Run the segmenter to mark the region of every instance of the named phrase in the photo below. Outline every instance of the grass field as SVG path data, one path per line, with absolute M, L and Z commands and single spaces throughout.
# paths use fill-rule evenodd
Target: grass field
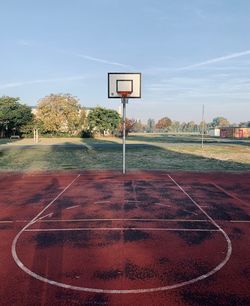
M 148 134 L 131 134 L 127 139 L 127 167 L 129 170 L 142 169 L 198 171 L 241 171 L 250 170 L 250 140 L 235 140 L 206 137 L 204 141 L 204 147 L 202 150 L 200 137 L 196 136 L 180 135 L 154 134 Z M 0 170 L 5 171 L 28 171 L 51 170 L 94 169 L 121 169 L 122 165 L 122 144 L 121 139 L 115 138 L 90 139 L 70 138 L 41 138 L 38 144 L 34 144 L 33 139 L 24 139 L 11 142 L 7 140 L 0 140 Z

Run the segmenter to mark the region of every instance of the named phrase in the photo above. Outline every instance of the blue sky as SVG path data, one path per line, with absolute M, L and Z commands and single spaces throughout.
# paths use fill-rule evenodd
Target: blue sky
M 205 115 L 207 122 L 218 116 L 224 116 L 234 123 L 250 120 L 250 0 L 128 0 L 124 1 L 114 0 L 93 0 L 89 1 L 79 0 L 39 0 L 9 0 L 0 2 L 0 36 L 1 40 L 0 57 L 0 95 L 19 96 L 27 105 L 36 105 L 39 99 L 51 93 L 70 93 L 80 99 L 82 105 L 88 107 L 99 105 L 110 108 L 118 109 L 119 99 L 107 99 L 107 72 L 142 72 L 142 99 L 129 100 L 128 117 L 145 120 L 150 117 L 156 119 L 167 116 L 174 120 L 200 122 L 203 103 L 205 107 Z

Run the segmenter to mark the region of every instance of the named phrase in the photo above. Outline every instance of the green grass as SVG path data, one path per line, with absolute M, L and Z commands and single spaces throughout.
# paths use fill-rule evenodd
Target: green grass
M 250 145 L 249 141 L 239 141 L 238 143 L 234 140 L 220 141 L 220 139 L 212 138 L 205 139 L 204 148 L 201 148 L 200 141 L 197 136 L 170 136 L 165 134 L 149 135 L 140 134 L 128 136 L 126 157 L 127 163 L 127 168 L 131 170 L 138 169 L 144 169 L 198 171 L 250 171 Z M 32 139 L 22 140 L 9 144 L 0 143 L 0 171 L 28 171 L 51 170 L 94 169 L 122 169 L 122 150 L 121 139 L 114 138 L 96 139 L 64 138 L 51 139 L 42 139 L 38 144 L 34 144 Z

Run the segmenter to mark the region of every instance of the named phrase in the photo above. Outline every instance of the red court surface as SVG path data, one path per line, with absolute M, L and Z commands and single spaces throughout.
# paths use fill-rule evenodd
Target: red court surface
M 2 305 L 139 305 L 147 306 L 157 305 L 232 305 L 243 306 L 250 305 L 250 173 L 228 173 L 130 172 L 124 176 L 117 172 L 108 171 L 94 172 L 7 174 L 0 174 L 0 247 L 0 300 Z

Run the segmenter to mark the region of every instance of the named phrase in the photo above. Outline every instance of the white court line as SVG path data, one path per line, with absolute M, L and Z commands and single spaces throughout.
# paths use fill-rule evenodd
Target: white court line
M 52 217 L 53 213 L 49 213 L 51 214 L 48 214 L 44 216 L 43 216 L 40 218 L 35 221 L 38 221 L 42 220 L 47 217 Z
M 229 220 L 229 222 L 234 223 L 250 223 L 250 220 Z M 221 222 L 226 222 L 222 220 Z
M 72 209 L 80 206 L 81 205 L 76 205 L 72 206 L 66 208 L 68 211 L 68 209 Z
M 95 204 L 99 204 L 106 203 L 110 203 L 110 201 L 97 201 L 93 203 Z
M 51 222 L 49 223 L 58 222 L 93 222 L 112 221 L 121 221 L 150 222 L 210 222 L 210 220 L 204 219 L 199 220 L 185 219 L 64 219 L 66 220 L 58 219 L 42 219 L 47 216 L 45 216 L 36 220 L 36 223 L 42 223 L 42 222 L 46 223 Z M 250 221 L 250 220 L 221 220 L 216 220 L 216 221 L 225 223 L 229 222 L 234 223 L 249 223 Z M 0 223 L 26 223 L 30 221 L 28 220 L 20 220 L 8 221 L 2 220 Z
M 156 205 L 167 207 L 171 207 L 171 205 L 164 204 L 160 203 L 153 203 Z
M 212 232 L 217 232 L 220 230 L 208 229 L 196 229 L 176 228 L 93 228 L 89 227 L 91 228 L 64 228 L 44 229 L 26 229 L 25 232 L 39 232 L 58 231 L 122 231 L 131 230 L 135 231 L 139 230 L 150 231 L 185 231 Z
M 209 220 L 205 219 L 196 220 L 184 219 L 140 219 L 132 218 L 128 219 L 124 218 L 121 219 L 117 218 L 110 218 L 106 219 L 67 219 L 63 220 L 59 219 L 43 220 L 40 221 L 43 222 L 93 222 L 112 221 L 127 221 L 146 222 L 210 222 Z M 23 222 L 25 221 L 20 221 Z
M 184 209 L 182 210 L 188 213 L 191 213 L 193 215 L 199 215 L 197 213 Z
M 220 186 L 213 182 L 210 183 L 219 190 L 224 193 L 228 196 L 238 201 L 243 204 L 248 206 L 249 204 L 249 202 L 247 202 L 239 198 L 234 193 L 230 192 L 229 192 Z
M 101 219 L 43 219 L 48 216 L 53 215 L 53 213 L 47 215 L 37 219 L 36 222 L 42 223 L 43 222 L 47 223 L 48 222 L 94 222 L 111 221 L 109 222 L 116 221 L 126 221 L 145 222 L 210 222 L 209 220 L 203 219 L 197 220 L 196 218 L 195 220 L 189 219 L 138 219 L 134 218 L 126 219 L 127 218 L 121 219 L 117 218 Z M 28 220 L 16 220 L 12 221 L 5 220 L 1 221 L 0 222 L 1 223 L 26 223 L 30 221 Z M 227 220 L 225 220 L 225 222 L 230 222 Z M 238 222 L 237 220 L 235 221 L 231 221 L 234 222 Z M 249 221 L 244 221 L 246 222 L 248 222 Z M 239 221 L 242 222 L 244 222 L 243 221 Z
M 2 222 L 2 224 L 7 223 L 12 223 L 16 221 L 0 221 L 0 225 Z

